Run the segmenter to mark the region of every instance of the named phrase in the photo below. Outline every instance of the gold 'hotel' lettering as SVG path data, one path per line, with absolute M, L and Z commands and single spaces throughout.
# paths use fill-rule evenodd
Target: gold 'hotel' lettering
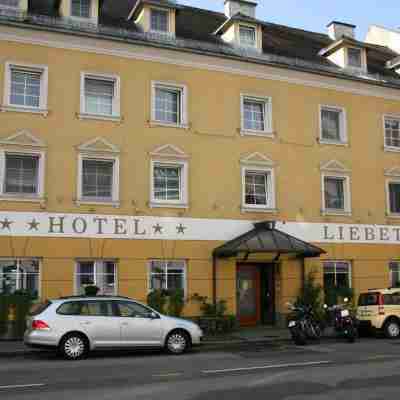
M 373 226 L 362 227 L 364 226 L 342 225 L 337 226 L 325 225 L 323 227 L 323 235 L 322 237 L 324 241 L 330 241 L 335 242 L 340 241 L 361 242 L 391 242 L 395 241 L 400 242 L 400 228 L 392 227 Z

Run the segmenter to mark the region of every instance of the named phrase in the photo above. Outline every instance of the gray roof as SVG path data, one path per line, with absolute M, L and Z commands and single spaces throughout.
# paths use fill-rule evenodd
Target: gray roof
M 368 74 L 360 74 L 340 68 L 319 54 L 322 49 L 331 46 L 334 42 L 328 35 L 252 19 L 241 15 L 241 19 L 246 18 L 261 24 L 263 32 L 263 53 L 232 46 L 226 43 L 214 32 L 228 20 L 224 14 L 208 10 L 180 5 L 176 15 L 176 37 L 141 32 L 133 21 L 127 21 L 128 16 L 138 0 L 100 0 L 99 26 L 87 23 L 78 24 L 59 17 L 58 10 L 60 0 L 29 0 L 29 15 L 12 16 L 4 11 L 0 12 L 0 23 L 31 27 L 41 29 L 69 31 L 78 35 L 96 35 L 104 38 L 154 46 L 232 58 L 249 62 L 272 65 L 358 80 L 376 85 L 382 85 L 400 88 L 400 78 L 396 72 L 387 68 L 386 64 L 400 55 L 386 47 L 368 44 Z M 150 0 L 160 2 L 167 0 Z

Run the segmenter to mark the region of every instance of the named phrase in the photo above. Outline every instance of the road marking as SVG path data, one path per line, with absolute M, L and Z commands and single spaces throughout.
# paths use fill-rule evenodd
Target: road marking
M 249 371 L 255 370 L 272 369 L 284 368 L 304 366 L 310 366 L 328 364 L 333 363 L 330 361 L 317 361 L 315 362 L 294 363 L 286 364 L 280 364 L 263 366 L 247 367 L 230 369 L 214 370 L 206 370 L 202 371 L 202 373 L 207 374 L 212 374 L 232 372 Z
M 3 389 L 8 389 L 21 388 L 38 387 L 45 386 L 45 384 L 24 384 L 20 385 L 14 385 L 0 386 L 0 390 Z
M 165 374 L 159 374 L 151 375 L 154 377 L 172 377 L 184 375 L 181 373 L 167 373 Z

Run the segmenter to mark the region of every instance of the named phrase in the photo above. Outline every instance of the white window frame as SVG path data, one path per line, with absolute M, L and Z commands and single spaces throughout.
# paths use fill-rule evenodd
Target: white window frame
M 344 53 L 345 55 L 345 64 L 346 68 L 354 71 L 365 72 L 367 71 L 367 57 L 365 49 L 362 49 L 357 47 L 351 46 L 347 46 Z M 349 49 L 355 49 L 360 50 L 361 56 L 361 67 L 357 67 L 349 65 Z
M 384 147 L 384 151 L 393 152 L 400 152 L 400 145 L 399 147 L 391 146 L 387 146 L 386 143 L 386 120 L 399 120 L 400 123 L 400 115 L 383 114 L 383 133 Z
M 19 280 L 20 266 L 22 261 L 29 260 L 34 260 L 38 262 L 38 266 L 39 270 L 38 275 L 38 294 L 37 299 L 41 299 L 42 287 L 42 261 L 40 258 L 32 257 L 19 257 L 15 258 L 11 257 L 0 257 L 0 261 L 11 261 L 16 262 L 18 266 L 17 271 L 17 286 L 16 290 L 20 290 L 20 288 L 18 288 L 19 284 Z
M 150 172 L 150 207 L 155 208 L 163 207 L 176 208 L 188 208 L 188 196 L 189 184 L 188 180 L 189 172 L 189 165 L 187 160 L 170 159 L 158 158 L 151 159 Z M 160 200 L 155 198 L 154 189 L 154 170 L 155 166 L 165 166 L 178 167 L 181 169 L 180 194 L 180 200 Z
M 35 202 L 44 202 L 45 184 L 45 171 L 46 155 L 44 151 L 32 150 L 14 150 L 0 149 L 0 201 L 12 201 Z M 38 186 L 36 194 L 27 194 L 9 193 L 5 193 L 6 164 L 6 154 L 15 155 L 39 157 L 38 170 Z
M 247 49 L 258 49 L 258 31 L 257 26 L 255 26 L 250 24 L 242 23 L 242 22 L 238 24 L 238 42 L 239 46 L 240 46 Z M 255 33 L 255 38 L 254 45 L 250 45 L 246 43 L 242 43 L 241 38 L 240 31 L 241 27 L 248 29 L 253 29 Z
M 322 211 L 323 215 L 331 215 L 346 216 L 350 216 L 352 212 L 351 203 L 351 179 L 349 175 L 341 173 L 333 172 L 323 172 L 321 175 L 321 185 L 322 191 L 321 189 L 322 201 Z M 344 180 L 344 209 L 327 209 L 325 199 L 325 178 L 335 178 Z
M 80 153 L 78 156 L 77 197 L 77 204 L 110 205 L 115 207 L 119 207 L 120 203 L 119 196 L 119 182 L 120 164 L 118 155 L 103 155 L 91 153 Z M 83 160 L 106 161 L 113 161 L 113 173 L 112 194 L 112 198 L 109 200 L 105 200 L 102 198 L 94 198 L 83 197 L 82 191 L 83 177 Z
M 267 96 L 261 96 L 243 93 L 241 95 L 241 135 L 249 135 L 270 137 L 274 137 L 272 122 L 272 98 Z M 251 101 L 258 102 L 263 104 L 264 120 L 264 130 L 254 130 L 245 128 L 244 108 L 244 104 L 246 100 Z
M 7 61 L 5 64 L 5 70 L 4 91 L 2 111 L 10 111 L 34 113 L 46 116 L 48 115 L 48 66 L 42 65 L 38 65 Z M 11 96 L 11 75 L 13 69 L 36 73 L 40 73 L 40 94 L 39 107 L 26 106 L 13 104 L 10 102 Z
M 78 287 L 77 282 L 78 272 L 79 264 L 86 262 L 93 262 L 94 285 L 97 286 L 97 269 L 99 264 L 103 264 L 107 262 L 111 262 L 115 264 L 114 275 L 114 296 L 117 296 L 119 288 L 118 282 L 118 261 L 114 259 L 79 259 L 75 261 L 74 278 L 73 276 L 74 282 L 74 294 L 79 295 Z
M 183 270 L 183 275 L 184 285 L 183 283 L 184 296 L 186 299 L 188 291 L 187 282 L 187 274 L 188 264 L 186 259 L 157 259 L 153 258 L 148 261 L 148 271 L 147 288 L 147 292 L 150 293 L 151 291 L 151 286 L 152 266 L 152 262 L 154 261 L 166 263 L 171 262 L 182 262 L 183 264 L 184 265 L 180 268 Z M 165 275 L 167 276 L 167 272 Z M 167 279 L 166 282 L 168 282 Z
M 400 185 L 400 177 L 398 178 L 392 178 L 386 179 L 386 183 L 385 188 L 386 186 L 386 207 L 387 213 L 386 211 L 387 216 L 398 218 L 400 218 L 400 213 L 394 213 L 391 211 L 390 204 L 390 192 L 389 185 L 394 183 Z
M 276 212 L 276 195 L 275 176 L 275 172 L 273 167 L 266 167 L 247 165 L 241 166 L 242 192 L 242 212 Z M 270 179 L 267 179 L 267 199 L 268 201 L 266 205 L 255 205 L 246 203 L 246 191 L 245 180 L 247 172 L 252 172 L 268 174 Z
M 98 120 L 121 121 L 121 107 L 120 103 L 121 95 L 121 89 L 120 76 L 113 74 L 108 74 L 93 72 L 81 72 L 80 89 L 80 110 L 79 119 L 94 119 Z M 114 94 L 112 104 L 112 114 L 95 114 L 87 112 L 86 108 L 85 85 L 85 79 L 91 79 L 102 80 L 114 83 Z
M 329 105 L 322 105 L 322 103 L 319 107 L 319 144 L 327 144 L 347 146 L 348 144 L 347 120 L 347 116 L 346 109 L 342 107 L 335 106 Z M 323 138 L 322 112 L 324 110 L 331 111 L 339 113 L 339 133 L 340 139 L 339 141 Z
M 173 127 L 187 129 L 189 128 L 188 123 L 188 90 L 186 85 L 172 82 L 162 81 L 151 81 L 151 125 L 155 125 L 169 127 Z M 177 123 L 169 123 L 165 121 L 160 121 L 156 119 L 156 88 L 163 88 L 176 91 L 180 93 L 180 121 Z
M 151 8 L 150 6 L 149 19 L 149 26 L 150 32 L 161 34 L 169 34 L 172 32 L 171 21 L 171 13 L 169 9 L 167 9 L 160 7 L 152 6 Z M 157 30 L 153 30 L 151 24 L 151 14 L 153 10 L 158 11 L 166 12 L 168 21 L 167 22 L 167 30 L 166 32 Z
M 322 278 L 324 279 L 325 272 L 325 268 L 324 264 L 327 263 L 334 263 L 335 265 L 335 273 L 334 271 L 335 279 L 335 284 L 337 281 L 337 277 L 336 264 L 339 263 L 346 263 L 348 266 L 349 284 L 349 288 L 351 289 L 353 285 L 353 274 L 352 261 L 346 260 L 339 260 L 325 259 L 327 260 L 323 260 L 322 265 L 323 274 Z

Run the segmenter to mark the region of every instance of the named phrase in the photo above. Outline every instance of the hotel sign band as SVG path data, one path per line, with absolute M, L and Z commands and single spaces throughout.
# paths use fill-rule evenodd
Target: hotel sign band
M 58 237 L 77 238 L 159 240 L 227 241 L 253 229 L 253 221 L 243 220 L 183 218 L 169 217 L 137 216 L 82 214 L 41 213 L 11 212 L 0 212 L 0 236 Z M 400 226 L 321 223 L 277 222 L 276 228 L 307 242 L 320 243 L 359 243 L 382 244 L 400 244 Z

